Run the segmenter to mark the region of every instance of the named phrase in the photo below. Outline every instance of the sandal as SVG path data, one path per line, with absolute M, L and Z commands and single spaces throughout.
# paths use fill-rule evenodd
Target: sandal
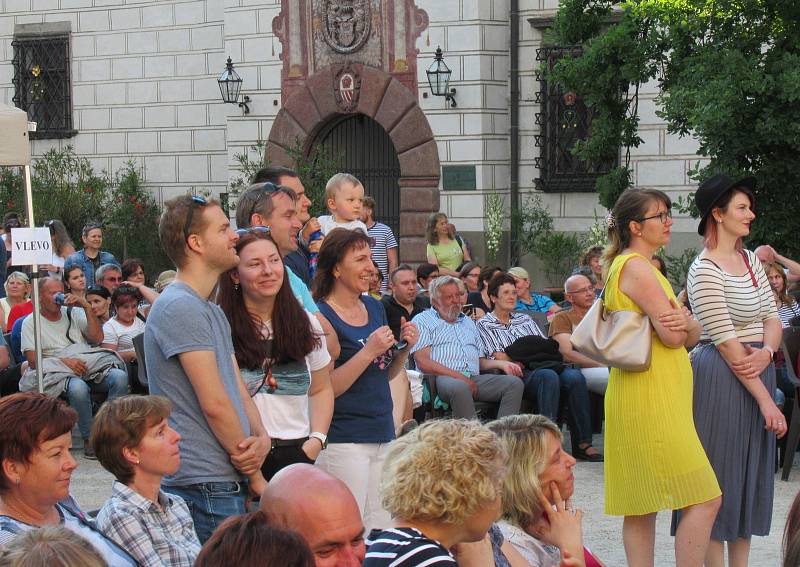
M 573 457 L 578 460 L 590 462 L 604 462 L 604 457 L 599 451 L 595 453 L 591 454 L 587 454 L 587 450 L 593 447 L 592 445 L 587 445 L 589 446 L 583 448 L 575 447 L 573 451 Z

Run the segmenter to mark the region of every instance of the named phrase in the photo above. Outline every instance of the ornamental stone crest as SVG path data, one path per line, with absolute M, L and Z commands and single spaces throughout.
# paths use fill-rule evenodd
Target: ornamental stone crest
M 344 54 L 353 53 L 362 47 L 369 37 L 371 24 L 371 8 L 369 0 L 324 0 L 322 14 L 322 30 L 325 41 L 334 51 Z
M 357 108 L 359 96 L 361 88 L 361 79 L 351 66 L 348 65 L 340 70 L 334 77 L 334 90 L 337 106 L 344 112 L 352 112 Z

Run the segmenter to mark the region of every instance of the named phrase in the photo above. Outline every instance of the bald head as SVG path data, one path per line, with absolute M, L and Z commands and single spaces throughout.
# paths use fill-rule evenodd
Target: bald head
M 315 556 L 316 567 L 359 567 L 365 556 L 364 528 L 357 503 L 347 486 L 341 481 L 317 467 L 306 464 L 294 464 L 283 469 L 273 476 L 261 497 L 260 507 L 275 524 L 296 531 L 306 540 Z
M 564 285 L 565 296 L 572 304 L 574 308 L 583 309 L 587 309 L 591 306 L 595 299 L 595 290 L 593 282 L 587 276 L 580 274 L 575 274 L 567 279 Z
M 574 291 L 584 287 L 587 285 L 592 285 L 591 279 L 582 274 L 576 274 L 571 276 L 565 281 L 564 286 L 565 293 L 571 293 Z

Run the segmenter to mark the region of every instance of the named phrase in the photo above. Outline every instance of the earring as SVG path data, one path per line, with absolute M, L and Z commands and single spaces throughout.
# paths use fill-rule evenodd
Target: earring
M 139 465 L 140 464 L 140 460 L 138 458 L 135 462 L 136 465 Z
M 723 222 L 723 220 L 722 219 L 718 219 L 715 221 L 719 224 L 722 224 Z
M 240 287 L 239 283 L 234 283 L 234 287 L 233 285 L 235 291 L 238 291 Z

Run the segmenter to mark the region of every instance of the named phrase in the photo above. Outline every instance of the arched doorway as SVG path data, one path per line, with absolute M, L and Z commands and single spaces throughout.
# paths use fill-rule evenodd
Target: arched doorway
M 326 154 L 335 160 L 338 171 L 352 174 L 362 182 L 365 188 L 365 194 L 374 198 L 376 202 L 375 219 L 389 226 L 397 238 L 399 234 L 400 214 L 400 192 L 398 183 L 401 172 L 397 153 L 394 144 L 382 126 L 371 118 L 363 114 L 349 114 L 335 117 L 321 129 L 311 147 L 322 145 Z

